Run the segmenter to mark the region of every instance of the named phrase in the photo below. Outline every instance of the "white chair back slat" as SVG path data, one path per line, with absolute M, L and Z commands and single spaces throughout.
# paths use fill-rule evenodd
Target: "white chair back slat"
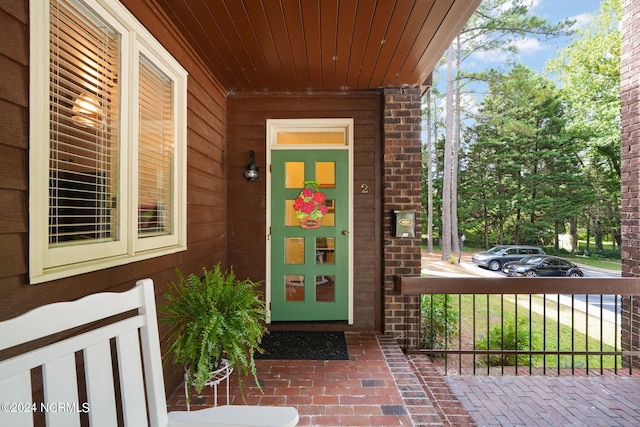
M 147 401 L 151 426 L 168 426 L 168 420 L 164 379 L 164 375 L 162 367 L 162 360 L 159 337 L 153 281 L 150 279 L 144 279 L 137 282 L 136 286 L 141 288 L 143 302 L 139 312 L 145 319 L 145 326 L 140 329 L 141 344 L 143 356 Z
M 84 352 L 86 385 L 87 391 L 87 407 L 85 408 L 88 414 L 91 427 L 109 427 L 117 425 L 116 397 L 112 372 L 113 368 L 112 362 L 110 341 L 104 341 L 87 348 Z
M 26 405 L 35 405 L 32 401 L 31 379 L 31 375 L 30 371 L 24 371 L 13 376 L 0 381 L 0 404 L 9 405 L 0 409 L 0 426 L 29 427 L 33 425 L 33 410 L 26 410 Z
M 120 293 L 111 293 L 93 294 L 76 301 L 55 303 L 40 307 L 15 318 L 0 322 L 0 350 L 48 336 L 79 326 L 84 325 L 141 307 L 142 291 L 140 287 L 135 287 L 129 291 Z
M 120 380 L 122 395 L 122 404 L 125 426 L 130 427 L 144 426 L 148 425 L 144 384 L 138 332 L 134 331 L 118 336 L 116 340 L 118 363 Z
M 47 427 L 80 427 L 79 411 L 72 406 L 78 404 L 78 391 L 75 355 L 76 354 L 72 353 L 65 356 L 49 362 L 45 363 L 42 368 L 42 372 L 44 392 L 44 405 L 46 405 L 45 416 Z
M 136 331 L 142 324 L 144 320 L 142 316 L 133 317 L 75 336 L 23 354 L 19 356 L 0 362 L 0 381 L 21 372 L 40 366 L 49 361 L 55 360 L 68 354 L 83 350 L 88 347 L 110 339 L 129 331 Z M 0 329 L 4 326 L 0 322 Z

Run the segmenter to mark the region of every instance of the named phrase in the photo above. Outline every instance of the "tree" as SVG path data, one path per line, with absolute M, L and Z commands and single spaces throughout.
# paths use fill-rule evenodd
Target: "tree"
M 468 231 L 474 230 L 473 234 L 482 235 L 482 246 L 489 247 L 492 243 L 505 244 L 505 225 L 512 212 L 511 206 L 514 195 L 514 186 L 511 177 L 515 172 L 511 159 L 511 155 L 496 133 L 497 128 L 488 121 L 480 118 L 473 129 L 468 134 L 469 139 L 475 141 L 470 146 L 466 159 L 467 167 L 461 172 L 461 185 L 460 198 L 465 201 L 466 214 L 464 220 Z
M 492 238 L 502 244 L 507 224 L 512 231 L 508 239 L 516 243 L 542 244 L 564 231 L 564 224 L 584 210 L 592 194 L 582 171 L 582 164 L 579 156 L 580 146 L 567 128 L 563 102 L 559 92 L 553 83 L 523 66 L 516 66 L 512 71 L 503 76 L 493 72 L 488 94 L 483 99 L 474 131 L 475 140 L 468 157 L 465 178 L 465 183 L 478 182 L 474 185 L 465 185 L 463 191 L 473 191 L 469 194 L 463 193 L 465 200 L 478 200 L 473 204 L 478 222 L 483 224 L 485 244 Z M 488 235 L 491 229 L 496 230 L 492 236 Z
M 451 46 L 447 52 L 447 71 L 446 104 L 445 137 L 443 179 L 442 202 L 442 227 L 440 240 L 443 260 L 447 260 L 452 250 L 452 239 L 454 238 L 452 234 L 452 201 L 454 197 L 452 191 L 453 145 L 453 49 Z
M 614 242 L 620 243 L 620 99 L 619 91 L 620 83 L 620 31 L 621 7 L 620 0 L 605 0 L 601 4 L 598 14 L 594 20 L 578 31 L 575 40 L 566 48 L 560 52 L 558 58 L 549 62 L 548 69 L 555 74 L 563 85 L 562 94 L 568 108 L 569 128 L 581 141 L 585 148 L 585 160 L 591 180 L 597 185 L 599 196 L 596 204 L 589 209 L 587 229 L 595 231 L 597 248 L 602 251 L 602 235 L 606 229 L 611 230 Z
M 541 37 L 553 36 L 566 31 L 571 22 L 565 21 L 555 25 L 551 25 L 541 18 L 528 14 L 530 7 L 529 2 L 524 0 L 486 0 L 479 7 L 448 52 L 446 61 L 447 79 L 446 136 L 444 157 L 445 165 L 443 172 L 442 237 L 441 235 L 442 259 L 448 258 L 450 251 L 458 249 L 457 193 L 458 159 L 461 148 L 462 131 L 461 96 L 465 83 L 476 78 L 472 74 L 460 72 L 460 68 L 465 59 L 480 51 L 518 51 L 514 40 L 530 35 Z M 454 57 L 457 73 L 453 73 Z
M 422 205 L 426 207 L 427 220 L 426 223 L 427 249 L 429 253 L 433 253 L 433 216 L 434 212 L 433 205 L 433 179 L 435 166 L 434 157 L 433 142 L 435 137 L 437 137 L 437 128 L 433 122 L 438 119 L 431 113 L 437 110 L 431 106 L 432 99 L 431 95 L 432 91 L 428 90 L 426 94 L 426 109 L 424 106 L 422 114 L 426 119 L 426 145 L 423 145 L 422 162 L 423 162 L 422 169 L 424 175 L 422 180 L 423 184 L 423 189 L 422 193 L 423 201 Z M 424 200 L 425 196 L 427 197 L 426 204 Z

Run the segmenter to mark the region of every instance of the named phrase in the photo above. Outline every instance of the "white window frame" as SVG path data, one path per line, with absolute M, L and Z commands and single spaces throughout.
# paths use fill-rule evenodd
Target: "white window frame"
M 48 240 L 49 198 L 49 0 L 30 0 L 30 78 L 29 225 L 29 257 L 30 283 L 34 284 L 94 271 L 186 250 L 186 211 L 187 72 L 125 7 L 113 0 L 67 0 L 81 5 L 106 21 L 121 34 L 120 109 L 119 193 L 117 197 L 118 223 L 118 238 L 114 241 L 56 247 L 50 247 Z M 138 174 L 137 99 L 138 58 L 142 53 L 171 79 L 173 84 L 174 139 L 173 178 L 173 230 L 166 236 L 138 238 Z

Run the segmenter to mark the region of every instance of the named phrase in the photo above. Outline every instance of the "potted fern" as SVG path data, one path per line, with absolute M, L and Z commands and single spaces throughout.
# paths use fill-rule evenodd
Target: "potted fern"
M 231 368 L 244 375 L 251 374 L 258 385 L 254 355 L 254 351 L 262 351 L 260 343 L 266 331 L 264 301 L 259 299 L 258 284 L 249 280 L 237 281 L 232 269 L 224 272 L 218 263 L 211 271 L 204 268 L 202 278 L 192 274 L 185 278 L 181 272 L 177 271 L 178 281 L 170 283 L 168 290 L 164 295 L 167 303 L 158 307 L 161 321 L 173 327 L 171 334 L 172 343 L 168 351 L 174 363 L 183 364 L 187 370 L 187 383 L 193 385 L 197 392 L 201 392 L 210 375 L 225 358 Z

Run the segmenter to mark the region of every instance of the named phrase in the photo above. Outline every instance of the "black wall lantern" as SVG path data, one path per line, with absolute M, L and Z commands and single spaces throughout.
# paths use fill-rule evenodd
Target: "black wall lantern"
M 244 172 L 244 175 L 246 179 L 250 182 L 254 182 L 258 179 L 259 175 L 259 170 L 255 163 L 254 151 L 250 149 L 250 161 L 247 166 Z

